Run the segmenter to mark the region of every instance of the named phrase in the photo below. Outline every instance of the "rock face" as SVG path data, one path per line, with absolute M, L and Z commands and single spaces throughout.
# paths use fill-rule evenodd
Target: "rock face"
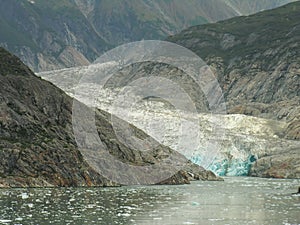
M 260 13 L 252 16 L 233 19 L 211 25 L 207 25 L 191 28 L 183 32 L 168 39 L 184 46 L 192 50 L 204 59 L 213 69 L 223 90 L 229 113 L 237 113 L 274 119 L 282 121 L 290 121 L 294 123 L 289 126 L 288 136 L 293 139 L 297 139 L 298 132 L 292 131 L 298 127 L 295 121 L 299 119 L 299 98 L 300 94 L 299 69 L 299 51 L 300 47 L 298 43 L 300 39 L 299 18 L 297 11 L 300 7 L 300 3 L 296 2 L 277 9 Z
M 186 47 L 197 53 L 211 68 L 215 74 L 223 91 L 227 109 L 228 116 L 217 116 L 211 119 L 206 114 L 209 110 L 206 98 L 196 85 L 181 71 L 168 65 L 148 63 L 141 65 L 133 65 L 113 76 L 113 80 L 106 83 L 106 87 L 94 87 L 99 90 L 103 90 L 99 97 L 99 107 L 109 111 L 118 93 L 118 88 L 139 78 L 150 76 L 158 76 L 166 78 L 178 83 L 191 97 L 198 111 L 202 129 L 209 135 L 212 124 L 215 120 L 227 134 L 220 141 L 222 145 L 222 154 L 216 164 L 215 172 L 221 167 L 221 174 L 237 175 L 236 168 L 241 166 L 242 175 L 248 174 L 255 176 L 270 177 L 299 178 L 300 147 L 299 136 L 300 94 L 299 45 L 300 41 L 299 18 L 300 3 L 296 2 L 271 11 L 263 12 L 252 16 L 235 18 L 218 23 L 192 27 L 167 39 Z M 176 144 L 173 134 L 176 127 L 171 124 L 166 136 L 171 137 L 167 140 L 160 140 L 154 134 L 160 132 L 160 128 L 155 128 L 151 134 L 148 124 L 142 122 L 155 117 L 155 113 L 160 113 L 165 120 L 176 122 L 176 112 L 154 101 L 136 106 L 138 110 L 136 114 L 132 116 L 130 121 L 166 145 L 176 149 Z M 77 84 L 83 73 L 93 70 L 92 66 L 84 68 L 75 68 L 58 72 L 41 73 L 40 75 L 54 83 L 70 94 L 73 93 L 74 84 Z M 196 146 L 188 145 L 188 149 L 192 152 L 197 152 L 196 148 L 204 143 L 207 136 L 203 135 Z M 154 107 L 152 114 L 146 106 L 147 104 Z M 196 156 L 192 159 L 196 162 L 203 160 Z
M 117 186 L 117 183 L 106 178 L 93 168 L 79 150 L 75 141 L 72 125 L 72 99 L 52 84 L 37 77 L 16 57 L 10 54 L 2 48 L 0 48 L 0 147 L 0 187 L 21 187 L 29 186 L 33 187 L 50 186 Z M 108 119 L 110 115 L 100 110 L 95 112 L 95 118 L 97 131 L 110 154 L 122 162 L 140 166 L 159 163 L 171 154 L 186 166 L 176 173 L 170 174 L 170 178 L 160 181 L 166 184 L 188 183 L 195 176 L 204 180 L 219 180 L 216 176 L 200 167 L 195 170 L 195 165 L 181 155 L 166 147 L 158 144 L 153 151 L 137 151 L 126 146 L 117 139 L 111 123 Z M 139 129 L 132 127 L 140 138 L 151 138 Z M 120 173 L 120 171 L 112 171 L 112 173 Z M 81 105 L 87 110 L 87 106 Z M 192 177 L 191 172 L 196 173 Z
M 29 0 L 2 0 L 0 12 L 0 45 L 4 47 L 20 57 L 25 64 L 35 71 L 44 71 L 68 67 L 86 65 L 112 46 L 136 40 L 149 39 L 163 39 L 172 34 L 176 33 L 189 26 L 226 19 L 237 15 L 254 13 L 261 10 L 278 6 L 294 0 L 248 0 L 243 3 L 234 0 L 220 1 L 192 0 L 185 2 L 178 0 L 157 0 L 153 1 L 143 0 L 128 0 L 120 1 L 103 0 L 99 1 L 93 0 L 39 0 L 35 1 Z
M 258 160 L 251 169 L 250 172 L 251 175 L 254 176 L 277 178 L 300 178 L 299 147 L 285 149 L 283 145 L 283 149 L 279 150 L 275 154 L 267 155 Z
M 271 119 L 275 125 L 277 121 L 287 122 L 287 128 L 279 135 L 284 139 L 297 140 L 297 148 L 289 147 L 284 145 L 276 152 L 262 156 L 252 167 L 249 175 L 268 177 L 299 177 L 300 153 L 299 135 L 300 111 L 300 58 L 299 54 L 300 50 L 300 19 L 298 11 L 300 10 L 300 2 L 295 2 L 274 10 L 263 12 L 252 16 L 233 19 L 211 25 L 207 25 L 190 28 L 168 39 L 191 49 L 204 59 L 213 69 L 223 90 L 229 113 L 236 113 Z

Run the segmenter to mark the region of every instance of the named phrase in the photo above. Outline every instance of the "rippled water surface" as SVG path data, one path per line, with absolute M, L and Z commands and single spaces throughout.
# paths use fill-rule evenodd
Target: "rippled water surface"
M 0 224 L 102 224 L 108 225 L 113 224 L 160 224 L 164 225 L 189 224 L 236 224 L 240 225 L 247 224 L 268 224 L 272 225 L 281 224 L 300 224 L 300 196 L 291 195 L 300 185 L 300 180 L 282 180 L 251 178 L 226 178 L 224 182 L 195 182 L 190 185 L 174 186 L 142 186 L 111 188 L 69 188 L 35 189 L 0 189 Z

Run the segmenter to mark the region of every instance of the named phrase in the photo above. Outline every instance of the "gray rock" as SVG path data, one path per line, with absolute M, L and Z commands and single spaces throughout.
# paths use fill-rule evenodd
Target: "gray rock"
M 299 18 L 300 3 L 296 2 L 277 9 L 260 13 L 255 15 L 228 20 L 217 24 L 194 27 L 186 30 L 179 34 L 169 38 L 168 40 L 182 45 L 194 51 L 206 61 L 212 68 L 223 90 L 227 105 L 228 114 L 242 114 L 271 119 L 275 125 L 277 121 L 283 121 L 287 123 L 286 129 L 277 133 L 282 139 L 284 143 L 286 139 L 296 140 L 296 148 L 290 148 L 286 146 L 278 146 L 277 150 L 269 155 L 261 155 L 257 162 L 253 165 L 250 175 L 268 177 L 299 178 L 299 159 L 300 147 L 299 138 L 300 128 L 299 124 L 300 106 L 300 60 L 299 53 L 300 29 Z M 198 45 L 205 40 L 209 40 L 210 45 Z M 229 31 L 232 36 L 223 39 Z M 232 46 L 233 40 L 240 42 Z M 224 51 L 224 47 L 232 47 Z M 189 40 L 198 40 L 193 42 Z

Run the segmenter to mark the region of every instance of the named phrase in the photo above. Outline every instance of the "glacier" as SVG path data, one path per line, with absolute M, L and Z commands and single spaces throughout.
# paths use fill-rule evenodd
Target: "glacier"
M 280 133 L 283 133 L 287 126 L 285 121 L 275 121 L 267 119 L 238 114 L 231 114 L 191 113 L 178 110 L 166 102 L 154 97 L 143 98 L 139 98 L 128 108 L 121 104 L 117 104 L 123 89 L 116 87 L 108 87 L 90 82 L 82 83 L 78 84 L 83 74 L 92 73 L 96 73 L 99 69 L 98 65 L 93 64 L 88 66 L 39 73 L 38 75 L 59 87 L 72 97 L 75 97 L 79 100 L 90 106 L 95 106 L 127 121 L 144 131 L 161 143 L 181 153 L 193 162 L 202 166 L 221 176 L 244 176 L 248 175 L 250 168 L 259 158 L 276 153 L 285 148 L 293 148 L 298 146 L 298 142 L 293 141 L 280 138 Z M 80 95 L 74 94 L 80 90 Z M 105 69 L 105 64 L 100 69 Z M 95 98 L 91 98 L 93 94 Z

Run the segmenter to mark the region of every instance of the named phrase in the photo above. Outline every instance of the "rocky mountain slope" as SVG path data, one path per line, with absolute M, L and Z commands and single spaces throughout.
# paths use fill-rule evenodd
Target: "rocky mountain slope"
M 189 26 L 221 20 L 243 14 L 249 14 L 265 9 L 276 7 L 295 0 L 246 0 L 242 2 L 233 0 L 191 0 L 187 1 L 175 0 L 157 0 L 153 1 L 145 0 L 126 0 L 122 1 L 114 0 L 46 0 L 2 0 L 0 10 L 0 45 L 8 49 L 21 58 L 23 62 L 35 71 L 42 71 L 68 67 L 86 65 L 91 62 L 107 49 L 119 44 L 142 39 L 163 39 L 169 35 L 176 33 Z
M 300 57 L 299 53 L 300 27 L 299 18 L 300 2 L 295 2 L 274 10 L 264 12 L 248 17 L 241 17 L 210 25 L 196 26 L 186 30 L 168 39 L 170 41 L 177 43 L 190 49 L 196 53 L 206 61 L 213 69 L 217 77 L 227 103 L 227 108 L 230 113 L 237 113 L 290 122 L 290 126 L 285 134 L 285 138 L 295 139 L 300 140 L 300 135 L 299 119 L 300 111 L 300 73 L 299 66 Z
M 0 17 L 0 25 L 1 29 L 0 40 L 2 46 L 19 56 L 23 62 L 35 71 L 42 70 L 50 70 L 56 68 L 62 68 L 66 66 L 86 65 L 98 55 L 107 49 L 110 46 L 97 33 L 81 12 L 72 1 L 67 0 L 61 1 L 43 1 L 11 0 L 1 0 Z
M 250 1 L 230 0 L 224 0 L 225 4 L 226 4 L 237 12 L 237 14 L 242 15 L 248 15 L 256 13 L 263 10 L 266 10 L 275 8 L 291 2 L 293 1 L 286 1 L 276 0 L 272 1 L 268 0 L 254 1 Z
M 201 155 L 207 138 L 211 133 L 211 127 L 217 123 L 226 136 L 215 137 L 220 143 L 221 149 L 216 161 L 211 165 L 217 173 L 230 175 L 249 174 L 254 176 L 292 178 L 300 178 L 300 104 L 300 74 L 299 59 L 300 27 L 299 20 L 300 1 L 277 9 L 246 17 L 240 17 L 217 23 L 193 27 L 167 39 L 184 46 L 195 52 L 207 62 L 216 76 L 219 84 L 223 91 L 228 115 L 213 115 L 205 114 L 209 109 L 206 98 L 197 85 L 189 81 L 183 72 L 168 65 L 151 63 L 135 64 L 115 75 L 105 87 L 86 84 L 87 90 L 91 89 L 91 93 L 95 93 L 92 89 L 99 90 L 98 107 L 110 111 L 122 86 L 140 78 L 152 76 L 158 76 L 166 78 L 178 83 L 190 96 L 200 114 L 195 116 L 200 118 L 200 126 L 202 134 L 195 146 L 187 134 L 185 143 L 189 153 L 196 153 L 192 155 L 186 155 L 201 164 Z M 130 115 L 126 118 L 140 128 L 148 132 L 161 142 L 177 150 L 175 130 L 179 120 L 175 111 L 153 98 L 149 98 L 145 102 L 136 105 L 137 113 Z M 98 69 L 96 64 L 87 67 L 68 69 L 39 74 L 59 86 L 71 95 L 83 74 L 93 74 Z M 165 120 L 171 122 L 165 132 L 166 140 L 159 135 L 154 135 L 161 133 L 161 126 L 151 127 L 151 117 L 161 122 Z M 190 131 L 196 131 L 192 126 Z
M 78 148 L 73 131 L 72 122 L 72 99 L 52 84 L 37 77 L 15 56 L 0 48 L 0 149 L 0 187 L 39 186 L 113 186 L 118 185 L 118 180 L 110 179 L 97 168 L 102 158 L 90 150 L 83 151 Z M 186 158 L 167 147 L 157 144 L 154 148 L 143 152 L 143 146 L 139 145 L 137 141 L 131 141 L 129 146 L 122 143 L 117 138 L 109 118 L 109 114 L 96 109 L 95 114 L 95 126 L 102 142 L 104 150 L 118 161 L 135 166 L 143 167 L 159 164 L 159 169 L 167 174 L 165 179 L 157 180 L 157 183 L 169 184 L 188 183 L 190 179 L 219 180 L 214 174 L 190 162 Z M 117 170 L 108 171 L 112 178 L 121 177 L 126 178 L 126 184 L 134 184 L 139 183 L 150 184 L 149 178 Z M 150 142 L 154 140 L 140 130 L 131 126 L 137 136 L 142 139 L 148 138 Z M 183 167 L 171 167 L 167 161 L 171 158 Z M 89 112 L 89 108 L 82 104 L 77 102 L 84 112 Z M 86 157 L 89 153 L 93 154 L 92 158 Z M 90 140 L 82 141 L 90 144 Z M 179 168 L 178 171 L 173 170 Z
M 77 0 L 75 1 L 83 13 L 94 26 L 97 31 L 101 33 L 105 32 L 103 35 L 106 40 L 110 40 L 115 44 L 119 44 L 135 40 L 148 39 L 160 39 L 168 35 L 180 32 L 181 30 L 190 26 L 200 24 L 222 20 L 239 15 L 251 14 L 265 9 L 274 8 L 287 3 L 291 1 L 244 1 L 242 4 L 237 1 L 226 1 L 214 0 L 210 1 L 204 0 L 193 0 L 189 1 L 171 0 L 150 1 L 146 0 L 138 0 L 110 1 L 106 0 L 98 1 Z

